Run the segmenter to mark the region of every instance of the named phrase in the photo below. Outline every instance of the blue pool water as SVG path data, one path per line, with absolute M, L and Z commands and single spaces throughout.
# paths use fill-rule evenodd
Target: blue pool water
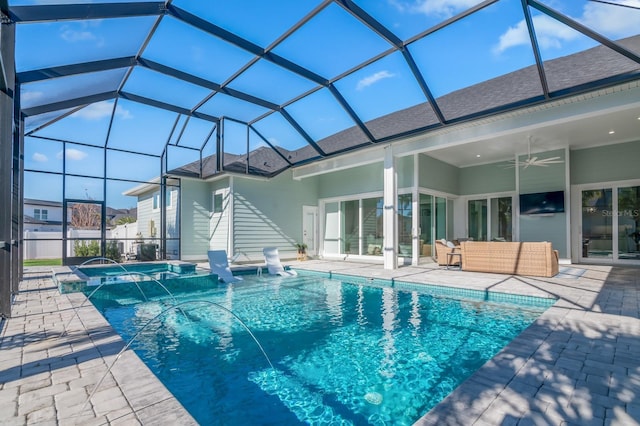
M 302 273 L 295 278 L 247 277 L 242 282 L 192 291 L 176 290 L 173 298 L 162 292 L 144 302 L 138 290 L 126 285 L 108 286 L 92 295 L 92 301 L 127 342 L 138 332 L 132 347 L 200 424 L 235 424 L 413 424 L 536 319 L 554 301 L 530 298 L 521 306 L 511 303 L 486 302 L 487 295 L 478 291 L 478 298 L 460 299 L 440 296 L 433 286 L 355 282 Z M 248 327 L 264 349 L 267 359 L 243 324 Z

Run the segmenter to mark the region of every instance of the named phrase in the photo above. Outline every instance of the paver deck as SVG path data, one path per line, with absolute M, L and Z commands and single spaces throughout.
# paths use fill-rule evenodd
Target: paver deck
M 415 424 L 425 425 L 640 425 L 640 268 L 612 266 L 571 265 L 564 275 L 552 278 L 519 277 L 448 270 L 435 264 L 402 267 L 396 270 L 384 270 L 382 265 L 314 260 L 292 264 L 296 268 L 480 290 L 558 298 L 557 302 L 532 325 Z M 16 425 L 27 424 L 196 424 L 191 417 L 131 350 L 123 350 L 125 344 L 82 294 L 60 295 L 49 274 L 41 269 L 27 269 L 13 308 L 13 317 L 2 322 L 0 340 L 0 424 Z

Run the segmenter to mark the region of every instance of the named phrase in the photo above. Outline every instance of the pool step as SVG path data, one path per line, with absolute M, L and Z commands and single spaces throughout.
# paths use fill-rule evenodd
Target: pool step
M 323 398 L 318 394 L 312 391 L 293 377 L 288 377 L 283 371 L 269 369 L 249 374 L 249 380 L 255 383 L 264 391 L 270 395 L 277 396 L 282 402 L 299 420 L 314 424 L 352 425 L 353 423 L 343 418 L 334 411 L 331 407 L 327 406 L 323 403 Z

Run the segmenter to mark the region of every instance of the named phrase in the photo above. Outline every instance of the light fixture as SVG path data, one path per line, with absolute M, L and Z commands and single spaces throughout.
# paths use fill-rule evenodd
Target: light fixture
M 610 130 L 608 133 L 611 135 L 615 134 L 615 131 L 614 130 Z
M 480 158 L 481 156 L 482 155 L 478 154 L 477 153 L 476 158 Z

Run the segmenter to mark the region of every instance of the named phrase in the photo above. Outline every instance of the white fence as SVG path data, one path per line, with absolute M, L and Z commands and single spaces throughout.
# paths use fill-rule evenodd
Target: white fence
M 62 258 L 62 232 L 44 231 L 32 231 L 24 230 L 24 260 L 45 259 L 58 259 Z M 120 225 L 112 230 L 107 230 L 106 235 L 106 239 L 122 239 L 122 241 L 118 241 L 118 246 L 121 253 L 127 253 L 132 251 L 131 246 L 134 242 L 137 232 L 137 223 Z M 68 238 L 73 240 L 67 242 L 67 256 L 74 256 L 74 239 L 101 239 L 100 231 L 96 230 L 68 230 Z

